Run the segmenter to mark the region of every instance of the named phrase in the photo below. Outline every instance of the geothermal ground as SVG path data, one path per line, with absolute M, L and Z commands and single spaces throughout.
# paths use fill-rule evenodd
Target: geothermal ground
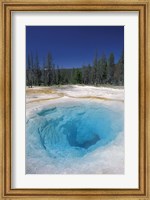
M 26 173 L 30 174 L 124 174 L 124 89 L 121 87 L 98 87 L 90 86 L 68 85 L 66 86 L 38 87 L 26 88 Z

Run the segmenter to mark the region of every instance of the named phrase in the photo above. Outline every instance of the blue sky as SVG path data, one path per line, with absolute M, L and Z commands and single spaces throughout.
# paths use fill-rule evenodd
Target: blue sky
M 115 62 L 117 62 L 119 58 L 124 47 L 124 26 L 26 26 L 26 58 L 29 53 L 31 53 L 34 55 L 38 54 L 41 65 L 42 64 L 48 52 L 52 53 L 53 62 L 61 67 L 66 68 L 81 67 L 84 63 L 84 65 L 88 64 L 92 64 L 92 63 L 97 50 L 99 56 L 101 56 L 104 52 L 107 58 L 112 51 L 115 57 Z

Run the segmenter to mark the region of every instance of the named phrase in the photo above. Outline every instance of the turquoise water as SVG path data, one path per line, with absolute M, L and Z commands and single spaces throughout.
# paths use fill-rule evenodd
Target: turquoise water
M 67 103 L 62 105 L 52 106 L 49 107 L 37 112 L 32 118 L 28 119 L 26 126 L 26 160 L 30 159 L 31 163 L 33 161 L 32 158 L 39 158 L 41 162 L 47 160 L 47 162 L 53 163 L 56 167 L 57 172 L 57 165 L 64 167 L 63 162 L 73 162 L 77 159 L 80 159 L 86 155 L 87 156 L 96 150 L 106 146 L 113 141 L 117 137 L 119 133 L 123 132 L 123 112 L 115 109 L 110 106 L 106 106 L 102 104 L 98 103 L 86 102 L 88 103 L 73 103 L 69 105 Z

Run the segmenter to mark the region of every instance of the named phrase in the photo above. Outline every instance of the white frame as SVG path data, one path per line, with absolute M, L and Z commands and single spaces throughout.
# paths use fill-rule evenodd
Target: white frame
M 38 12 L 23 12 L 12 12 L 12 67 L 13 68 L 12 73 L 12 187 L 15 188 L 79 188 L 138 188 L 139 184 L 138 169 L 138 134 L 138 112 L 139 114 L 138 105 L 138 56 L 138 12 L 96 12 L 75 12 L 77 13 L 65 12 L 42 12 L 40 16 Z M 25 43 L 25 26 L 28 25 L 105 25 L 121 25 L 125 26 L 125 42 L 124 40 L 125 48 L 125 175 L 25 175 L 25 118 L 22 116 L 25 116 Z

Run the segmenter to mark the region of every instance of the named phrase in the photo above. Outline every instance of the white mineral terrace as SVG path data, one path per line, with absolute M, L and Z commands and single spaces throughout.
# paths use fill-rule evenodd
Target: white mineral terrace
M 98 87 L 90 86 L 70 85 L 65 85 L 63 86 L 39 87 L 27 88 L 26 89 L 26 116 L 27 116 L 35 110 L 46 106 L 50 104 L 57 104 L 69 101 L 82 101 L 80 100 L 89 101 L 101 101 L 102 103 L 109 104 L 113 104 L 113 102 L 117 102 L 120 106 L 119 102 L 121 102 L 121 106 L 124 101 L 124 91 L 123 87 Z

